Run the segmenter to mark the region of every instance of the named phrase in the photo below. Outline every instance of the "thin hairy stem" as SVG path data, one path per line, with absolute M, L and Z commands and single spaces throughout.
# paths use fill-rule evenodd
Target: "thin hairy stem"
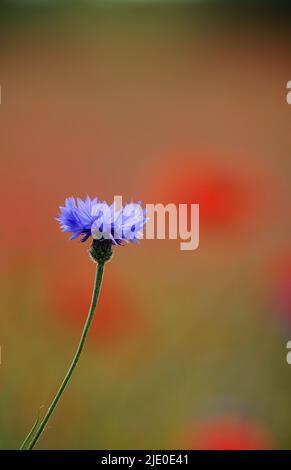
M 84 327 L 78 347 L 69 369 L 64 379 L 47 412 L 39 426 L 36 433 L 34 428 L 32 430 L 24 441 L 25 445 L 20 447 L 22 448 L 26 446 L 28 441 L 31 439 L 31 441 L 27 448 L 28 450 L 32 450 L 38 441 L 46 426 L 62 395 L 69 381 L 78 362 L 85 343 L 88 332 L 93 318 L 99 295 L 103 276 L 104 268 L 104 263 L 99 263 L 96 268 L 96 272 L 93 292 L 90 309 Z M 34 434 L 32 438 L 31 434 Z

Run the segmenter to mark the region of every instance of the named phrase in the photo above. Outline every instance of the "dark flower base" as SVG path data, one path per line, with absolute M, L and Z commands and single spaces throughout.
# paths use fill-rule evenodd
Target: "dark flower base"
M 89 254 L 91 258 L 93 261 L 98 263 L 99 264 L 103 264 L 111 259 L 113 255 L 112 246 L 112 241 L 110 240 L 104 239 L 102 240 L 93 240 L 93 242 L 89 250 Z

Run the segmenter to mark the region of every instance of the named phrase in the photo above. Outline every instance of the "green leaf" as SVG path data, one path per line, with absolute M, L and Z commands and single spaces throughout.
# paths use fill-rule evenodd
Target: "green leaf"
M 33 426 L 28 435 L 27 435 L 20 448 L 20 450 L 26 450 L 31 438 L 36 430 L 40 420 L 40 410 L 37 417 L 37 418 L 33 425 Z

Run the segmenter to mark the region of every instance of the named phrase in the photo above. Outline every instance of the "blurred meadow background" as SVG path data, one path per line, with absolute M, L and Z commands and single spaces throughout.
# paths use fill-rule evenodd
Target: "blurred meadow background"
M 200 203 L 201 216 L 200 247 L 196 252 L 180 251 L 178 241 L 143 241 L 140 245 L 116 248 L 113 261 L 107 266 L 101 297 L 87 345 L 76 372 L 40 442 L 40 449 L 291 449 L 291 369 L 286 360 L 286 345 L 291 336 L 291 226 L 289 205 L 291 194 L 291 108 L 286 102 L 286 83 L 291 79 L 290 12 L 284 2 L 170 1 L 14 1 L 0 2 L 0 80 L 2 92 L 0 110 L 1 206 L 0 365 L 0 449 L 18 448 L 40 411 L 44 413 L 59 385 L 75 351 L 88 310 L 95 267 L 86 254 L 90 243 L 69 242 L 66 234 L 62 234 L 54 218 L 67 196 L 96 196 L 109 201 L 116 195 L 148 202 Z

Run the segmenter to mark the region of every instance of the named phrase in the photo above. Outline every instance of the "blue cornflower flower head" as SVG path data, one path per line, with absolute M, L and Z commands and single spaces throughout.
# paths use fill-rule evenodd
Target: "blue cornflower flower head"
M 104 255 L 104 249 L 111 251 L 112 245 L 119 245 L 130 242 L 135 243 L 139 241 L 143 236 L 143 228 L 147 220 L 146 215 L 146 210 L 142 208 L 141 202 L 135 203 L 131 202 L 120 208 L 115 203 L 108 205 L 105 201 L 101 202 L 96 198 L 91 200 L 88 195 L 85 201 L 79 198 L 76 203 L 74 197 L 67 198 L 65 207 L 60 207 L 60 214 L 57 219 L 63 231 L 72 233 L 71 240 L 72 240 L 82 235 L 81 239 L 82 243 L 92 236 L 93 242 L 90 253 L 93 258 L 97 260 L 96 252 L 101 250 Z
M 65 206 L 60 208 L 60 213 L 57 219 L 60 225 L 61 229 L 65 232 L 72 233 L 71 240 L 83 235 L 81 239 L 82 242 L 86 241 L 91 235 L 91 227 L 96 217 L 92 215 L 92 208 L 97 204 L 98 200 L 97 198 L 91 200 L 88 195 L 84 202 L 81 198 L 77 198 L 77 205 L 74 197 L 70 197 L 66 199 Z
M 114 244 L 119 244 L 131 242 L 137 242 L 143 237 L 143 227 L 146 222 L 146 211 L 141 207 L 140 202 L 136 204 L 132 202 L 119 209 L 118 209 L 114 203 L 110 206 L 105 202 L 95 204 L 91 212 L 95 219 L 91 228 L 91 233 L 94 240 L 110 240 Z

